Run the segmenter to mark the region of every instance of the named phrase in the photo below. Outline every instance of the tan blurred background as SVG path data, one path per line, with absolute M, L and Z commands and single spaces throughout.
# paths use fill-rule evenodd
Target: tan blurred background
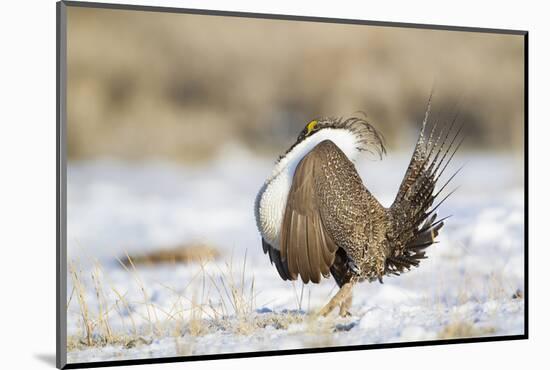
M 199 161 L 210 158 L 224 145 L 237 143 L 264 155 L 284 151 L 310 119 L 323 115 L 350 115 L 358 111 L 366 112 L 368 119 L 384 134 L 389 150 L 412 149 L 411 137 L 421 121 L 430 89 L 436 85 L 436 109 L 451 114 L 460 101 L 460 118 L 467 123 L 470 134 L 468 147 L 478 150 L 510 151 L 521 154 L 523 150 L 524 121 L 523 36 L 272 20 L 68 7 L 68 159 L 96 159 L 102 157 L 129 159 L 157 158 L 181 161 Z

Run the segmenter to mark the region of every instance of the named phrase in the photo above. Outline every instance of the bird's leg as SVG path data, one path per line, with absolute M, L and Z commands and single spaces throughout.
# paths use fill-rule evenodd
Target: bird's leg
M 353 294 L 351 290 L 346 298 L 340 305 L 339 316 L 344 317 L 351 316 L 351 314 L 349 310 L 351 308 L 352 304 Z
M 321 310 L 319 314 L 323 316 L 326 316 L 332 312 L 336 307 L 340 307 L 340 315 L 344 315 L 348 313 L 347 310 L 351 304 L 352 290 L 354 283 L 353 279 L 343 285 L 340 289 L 335 295 Z

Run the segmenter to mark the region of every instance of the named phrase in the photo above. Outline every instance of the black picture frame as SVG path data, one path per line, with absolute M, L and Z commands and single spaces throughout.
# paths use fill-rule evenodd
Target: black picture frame
M 529 32 L 524 30 L 497 29 L 453 26 L 449 25 L 421 24 L 352 19 L 345 19 L 305 16 L 224 11 L 152 6 L 71 1 L 61 1 L 56 3 L 57 50 L 56 77 L 56 114 L 57 130 L 56 153 L 56 229 L 57 239 L 56 262 L 56 367 L 62 369 L 71 369 L 165 363 L 273 356 L 380 349 L 470 343 L 476 343 L 519 340 L 529 339 L 529 279 L 528 261 L 529 246 L 528 239 L 529 221 L 528 217 L 529 197 L 529 157 L 528 135 L 529 123 L 528 70 L 529 44 L 528 40 Z M 524 277 L 525 288 L 524 293 L 524 334 L 470 338 L 429 340 L 425 341 L 356 345 L 348 346 L 248 352 L 219 354 L 196 355 L 181 357 L 172 357 L 76 363 L 67 363 L 67 337 L 66 333 L 67 317 L 65 308 L 67 300 L 67 242 L 66 238 L 67 220 L 67 137 L 66 133 L 67 109 L 66 77 L 67 73 L 67 31 L 66 12 L 68 7 L 80 7 L 119 10 L 129 10 L 147 12 L 159 12 L 246 18 L 269 19 L 308 22 L 333 23 L 453 31 L 462 32 L 491 33 L 523 36 L 524 48 L 524 171 Z

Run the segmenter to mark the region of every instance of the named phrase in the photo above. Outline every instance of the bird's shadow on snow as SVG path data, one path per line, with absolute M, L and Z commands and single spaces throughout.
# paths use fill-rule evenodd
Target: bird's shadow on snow
M 308 314 L 305 310 L 291 309 L 273 310 L 269 308 L 265 307 L 264 307 L 254 310 L 258 314 L 268 314 L 285 315 L 289 315 L 287 314 L 298 316 L 304 316 Z
M 360 321 L 356 320 L 348 323 L 340 323 L 335 325 L 334 330 L 336 332 L 348 332 L 359 324 L 359 322 Z

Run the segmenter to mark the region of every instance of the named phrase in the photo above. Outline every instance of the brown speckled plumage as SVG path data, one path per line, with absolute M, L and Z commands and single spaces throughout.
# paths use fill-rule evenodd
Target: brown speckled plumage
M 319 197 L 322 219 L 330 236 L 336 241 L 337 245 L 345 251 L 349 259 L 353 260 L 359 271 L 358 275 L 362 278 L 372 278 L 383 272 L 386 250 L 385 235 L 388 224 L 388 216 L 386 211 L 364 186 L 353 164 L 338 147 L 329 141 L 324 141 L 315 148 L 311 155 L 321 157 L 322 181 L 318 177 L 316 192 Z
M 276 266 L 282 278 L 294 280 L 300 276 L 304 282 L 319 282 L 322 276 L 327 277 L 331 274 L 342 289 L 321 312 L 325 315 L 340 304 L 340 314 L 346 314 L 351 302 L 351 286 L 357 282 L 381 280 L 386 275 L 397 275 L 419 264 L 421 259 L 426 258 L 425 249 L 434 243 L 444 219 L 437 220 L 435 211 L 446 197 L 434 206 L 434 201 L 456 173 L 436 192 L 435 187 L 438 180 L 461 144 L 459 128 L 453 135 L 454 121 L 440 132 L 435 123 L 427 137 L 426 130 L 430 108 L 429 102 L 422 129 L 411 160 L 395 200 L 389 208 L 383 207 L 365 187 L 352 161 L 330 140 L 325 140 L 316 145 L 300 162 L 296 168 L 288 196 L 281 229 L 280 249 L 273 248 L 264 242 L 264 250 Z M 318 130 L 328 127 L 347 127 L 354 130 L 368 130 L 369 145 L 381 154 L 385 151 L 381 139 L 372 126 L 359 118 L 344 120 L 324 119 Z M 313 134 L 304 130 L 298 138 L 298 142 L 308 135 Z

